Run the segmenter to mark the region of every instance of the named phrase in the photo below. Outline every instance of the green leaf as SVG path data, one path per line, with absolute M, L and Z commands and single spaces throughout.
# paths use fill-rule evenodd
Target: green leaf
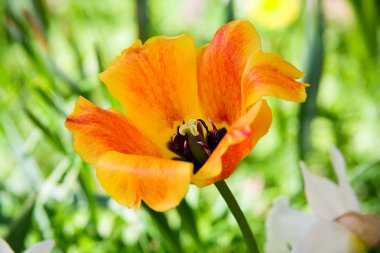
M 96 204 L 95 194 L 91 180 L 91 175 L 89 172 L 90 169 L 88 165 L 81 163 L 84 165 L 80 167 L 79 178 L 79 184 L 85 196 L 90 213 L 91 228 L 96 234 L 96 229 L 98 221 L 97 217 Z
M 227 4 L 226 5 L 226 22 L 229 22 L 234 20 L 235 19 L 234 10 L 234 2 L 233 0 L 229 0 Z
M 300 121 L 299 138 L 299 146 L 300 158 L 304 159 L 306 154 L 310 147 L 311 123 L 316 115 L 317 113 L 317 98 L 320 81 L 322 75 L 322 71 L 324 58 L 324 43 L 323 38 L 324 22 L 321 4 L 320 0 L 316 2 L 315 6 L 310 6 L 309 9 L 308 21 L 310 34 L 308 34 L 309 39 L 308 44 L 306 69 L 305 71 L 307 74 L 303 81 L 311 85 L 307 89 L 308 96 L 306 102 L 301 105 L 300 113 L 299 117 Z
M 176 210 L 177 210 L 181 218 L 181 227 L 185 230 L 186 230 L 190 233 L 197 244 L 200 244 L 201 242 L 198 231 L 196 219 L 194 213 L 192 209 L 188 204 L 186 200 L 184 199 L 177 208 Z
M 32 221 L 34 206 L 35 206 L 36 196 L 35 194 L 32 194 L 28 199 L 26 202 L 22 211 L 18 218 L 11 224 L 8 235 L 7 234 L 6 240 L 14 251 L 16 252 L 20 252 L 23 248 L 24 246 L 24 242 L 31 225 Z
M 85 78 L 85 74 L 83 58 L 81 52 L 80 48 L 78 46 L 78 42 L 76 41 L 71 33 L 68 33 L 68 41 L 72 49 L 75 56 L 76 63 L 76 67 L 79 71 L 79 72 L 81 79 L 83 79 Z
M 171 250 L 171 252 L 185 252 L 180 248 L 182 248 L 179 240 L 179 235 L 178 231 L 175 231 L 170 227 L 166 217 L 164 213 L 158 212 L 157 212 L 153 210 L 145 204 L 143 203 L 142 205 L 147 212 L 148 212 L 150 216 L 157 226 L 162 235 L 162 237 L 165 239 L 163 243 L 167 243 Z
M 103 82 L 101 82 L 101 89 L 102 93 L 107 100 L 109 102 L 110 102 L 112 107 L 120 109 L 122 111 L 124 111 L 124 109 L 119 101 L 114 97 L 112 95 Z M 97 44 L 95 47 L 95 51 L 97 59 L 98 67 L 98 71 L 101 72 L 105 70 L 106 66 L 104 62 L 104 59 L 102 55 L 102 52 L 99 45 Z
M 66 119 L 66 114 L 62 109 L 62 107 L 58 105 L 58 103 L 54 100 L 52 95 L 48 94 L 49 93 L 40 87 L 36 87 L 35 85 L 34 89 L 41 98 L 52 108 L 61 116 L 65 117 Z
M 67 153 L 65 148 L 63 144 L 57 135 L 56 135 L 51 131 L 49 127 L 48 127 L 43 123 L 39 120 L 39 118 L 34 115 L 28 108 L 29 107 L 24 106 L 23 109 L 26 114 L 31 121 L 39 128 L 57 149 L 64 153 Z
M 33 8 L 36 15 L 35 15 L 42 30 L 45 37 L 46 39 L 47 34 L 47 30 L 49 25 L 48 10 L 47 11 L 46 1 L 40 0 L 32 0 Z
M 379 26 L 379 22 L 380 6 L 378 0 L 368 0 L 364 1 L 358 0 L 350 0 L 357 18 L 357 22 L 359 23 L 363 36 L 362 36 L 367 46 L 368 55 L 375 60 L 378 53 L 378 49 L 377 34 Z

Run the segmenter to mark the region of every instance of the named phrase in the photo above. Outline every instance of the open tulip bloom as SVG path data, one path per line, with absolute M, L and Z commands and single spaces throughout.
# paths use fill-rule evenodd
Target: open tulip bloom
M 303 73 L 276 54 L 262 52 L 260 39 L 254 27 L 248 21 L 233 21 L 223 26 L 218 30 L 210 43 L 197 49 L 191 36 L 185 35 L 174 37 L 157 36 L 152 38 L 143 43 L 139 39 L 117 56 L 104 72 L 99 76 L 112 94 L 121 104 L 125 110 L 125 114 L 116 109 L 103 110 L 81 96 L 78 100 L 73 111 L 64 124 L 74 135 L 74 148 L 86 162 L 90 163 L 96 170 L 96 174 L 104 190 L 121 205 L 139 207 L 142 200 L 155 211 L 164 211 L 177 206 L 187 193 L 190 183 L 203 187 L 227 178 L 232 174 L 238 164 L 251 150 L 262 136 L 266 134 L 271 124 L 272 118 L 271 111 L 262 96 L 270 96 L 298 102 L 302 102 L 306 99 L 305 84 L 294 80 L 302 77 Z
M 372 215 L 362 215 L 359 202 L 347 179 L 345 163 L 344 159 L 340 152 L 335 148 L 331 148 L 331 158 L 336 175 L 338 179 L 338 185 L 326 179 L 311 173 L 303 162 L 301 164 L 305 185 L 306 195 L 309 206 L 313 210 L 314 216 L 308 215 L 298 211 L 290 207 L 288 199 L 284 197 L 278 199 L 269 213 L 266 224 L 267 234 L 266 253 L 285 253 L 289 252 L 296 253 L 353 253 L 366 252 L 366 248 L 376 247 L 380 246 L 380 219 Z

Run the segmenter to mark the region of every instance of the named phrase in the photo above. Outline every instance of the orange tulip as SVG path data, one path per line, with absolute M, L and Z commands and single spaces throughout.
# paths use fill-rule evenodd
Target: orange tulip
M 254 27 L 248 21 L 233 21 L 221 27 L 216 33 L 210 44 L 197 49 L 191 36 L 185 35 L 174 37 L 154 37 L 143 43 L 138 39 L 117 57 L 99 77 L 105 84 L 114 97 L 120 102 L 127 113 L 126 115 L 115 109 L 103 110 L 81 96 L 77 101 L 73 113 L 67 117 L 65 125 L 74 135 L 74 148 L 84 160 L 96 168 L 96 174 L 105 191 L 121 205 L 140 207 L 141 199 L 154 210 L 165 211 L 178 205 L 187 192 L 190 183 L 202 187 L 224 179 L 230 176 L 238 164 L 251 150 L 262 136 L 266 134 L 271 124 L 272 118 L 271 111 L 262 96 L 271 96 L 302 103 L 306 99 L 305 84 L 294 80 L 302 77 L 303 73 L 278 55 L 262 52 L 260 39 Z

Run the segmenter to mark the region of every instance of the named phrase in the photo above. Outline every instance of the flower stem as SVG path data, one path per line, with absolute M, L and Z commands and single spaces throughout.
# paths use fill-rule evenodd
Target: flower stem
M 234 216 L 239 226 L 244 238 L 248 248 L 249 252 L 254 253 L 259 253 L 259 250 L 256 241 L 247 221 L 234 196 L 228 186 L 224 180 L 215 183 L 215 185 L 227 204 L 231 212 Z

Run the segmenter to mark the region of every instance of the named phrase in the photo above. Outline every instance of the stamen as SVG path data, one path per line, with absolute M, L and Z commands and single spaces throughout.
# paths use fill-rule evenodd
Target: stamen
M 188 144 L 186 140 L 184 142 L 183 148 L 184 146 L 184 150 L 186 150 L 188 148 Z
M 224 136 L 227 132 L 228 131 L 224 128 L 220 128 L 222 129 L 217 130 L 218 134 L 218 144 Z
M 212 155 L 211 154 L 211 153 L 208 147 L 205 143 L 201 142 L 197 142 L 197 144 L 199 144 L 201 146 L 208 156 Z
M 200 169 L 210 156 L 217 146 L 227 131 L 225 128 L 217 129 L 217 128 L 210 118 L 209 121 L 212 127 L 210 131 L 205 122 L 201 119 L 190 119 L 187 124 L 183 120 L 183 124 L 177 127 L 177 133 L 172 136 L 170 140 L 167 144 L 168 149 L 180 157 L 181 158 L 172 158 L 192 162 L 194 165 L 194 175 Z
M 206 148 L 207 147 L 205 143 L 201 142 L 197 142 L 202 148 Z
M 209 117 L 208 119 L 209 121 L 212 126 L 214 131 L 217 131 L 217 129 L 215 125 L 211 119 Z
M 198 119 L 198 120 L 206 130 L 207 134 L 209 132 L 208 128 L 204 120 L 200 119 Z

